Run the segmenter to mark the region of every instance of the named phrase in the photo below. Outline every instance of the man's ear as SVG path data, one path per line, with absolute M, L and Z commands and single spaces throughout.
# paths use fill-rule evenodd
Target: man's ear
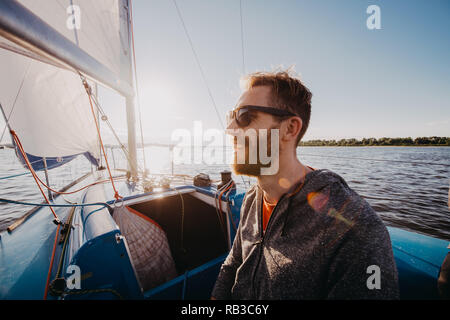
M 285 141 L 296 140 L 298 135 L 300 132 L 302 128 L 303 123 L 300 117 L 291 117 L 285 123 L 285 130 L 282 135 L 282 140 Z

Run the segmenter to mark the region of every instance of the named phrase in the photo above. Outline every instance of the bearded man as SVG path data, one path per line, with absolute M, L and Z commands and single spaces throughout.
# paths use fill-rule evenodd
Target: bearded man
M 297 147 L 309 125 L 312 95 L 299 78 L 285 71 L 277 72 L 260 72 L 249 75 L 246 80 L 247 85 L 236 106 L 229 114 L 227 133 L 234 135 L 235 161 L 233 165 L 235 173 L 257 177 L 257 183 L 246 193 L 241 209 L 241 219 L 232 247 L 222 266 L 212 293 L 212 299 L 395 299 L 399 298 L 398 277 L 389 235 L 384 224 L 368 203 L 349 187 L 342 177 L 330 170 L 310 168 L 297 159 Z M 261 150 L 267 151 L 267 158 Z

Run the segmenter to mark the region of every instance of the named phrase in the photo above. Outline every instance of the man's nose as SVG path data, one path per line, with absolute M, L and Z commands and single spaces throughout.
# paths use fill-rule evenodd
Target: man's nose
M 227 132 L 229 130 L 234 130 L 239 128 L 239 126 L 237 124 L 235 119 L 234 119 L 229 123 L 228 123 L 226 128 L 226 133 L 230 134 L 232 134 Z

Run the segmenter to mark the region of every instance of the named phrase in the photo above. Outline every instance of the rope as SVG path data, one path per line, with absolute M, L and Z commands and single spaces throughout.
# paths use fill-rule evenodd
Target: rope
M 224 192 L 228 190 L 232 187 L 234 183 L 233 180 L 231 180 L 219 189 L 216 192 L 214 196 L 215 200 L 215 204 L 216 212 L 221 228 L 223 234 L 226 239 L 225 229 L 221 216 L 222 208 L 221 203 L 221 199 Z M 220 192 L 219 198 L 217 198 L 218 193 Z
M 30 174 L 30 172 L 26 172 L 24 173 L 18 174 L 9 176 L 1 177 L 0 176 L 0 180 L 4 180 L 16 177 L 25 175 Z
M 182 194 L 177 188 L 170 188 L 170 190 L 173 190 L 177 192 L 181 199 L 181 237 L 181 247 L 182 251 L 185 251 L 184 246 L 184 218 L 185 214 L 184 201 Z
M 232 189 L 232 187 L 226 194 L 225 196 L 227 200 L 227 213 L 229 216 L 230 221 L 232 222 L 233 229 L 236 233 L 237 229 L 235 222 L 234 222 L 231 210 L 230 203 L 228 200 L 229 194 L 231 193 Z
M 63 208 L 70 207 L 78 207 L 97 206 L 101 206 L 100 210 L 101 209 L 110 207 L 107 203 L 97 202 L 98 203 L 77 204 L 54 204 L 36 203 L 32 203 L 2 198 L 0 198 L 0 202 L 23 205 L 41 207 L 59 207 Z
M 104 111 L 98 101 L 98 99 L 91 91 L 91 96 L 93 101 L 97 108 L 100 113 L 105 120 L 104 120 L 107 124 L 113 134 L 126 158 L 129 164 L 131 165 L 131 162 L 128 150 L 127 149 L 121 141 L 108 119 L 105 112 Z M 142 168 L 141 168 L 138 163 L 138 170 L 142 171 L 143 172 Z M 79 77 L 82 77 L 81 73 Z
M 231 190 L 232 186 L 233 188 L 234 183 L 231 179 L 231 183 L 220 193 L 219 200 L 219 212 L 222 213 L 222 203 L 221 198 L 222 200 L 222 196 L 227 190 Z M 222 223 L 222 219 L 221 222 L 221 224 L 223 229 L 225 230 L 225 229 Z M 226 237 L 225 233 L 224 236 Z M 228 199 L 227 200 L 228 202 Z
M 56 230 L 55 240 L 53 248 L 51 257 L 51 261 L 48 273 L 46 285 L 44 295 L 44 300 L 46 299 L 48 294 L 50 277 L 55 255 L 56 245 L 58 235 L 61 223 L 58 223 L 57 232 Z M 104 208 L 108 208 L 110 206 L 106 203 L 89 203 L 87 204 L 80 204 L 70 205 L 54 204 L 51 206 L 58 207 L 70 207 L 74 208 L 76 207 L 97 206 L 101 206 L 100 208 L 93 211 L 88 215 L 88 217 L 94 213 L 99 211 Z M 18 201 L 7 199 L 0 198 L 0 202 L 19 204 L 32 206 L 43 207 L 49 207 L 51 208 L 50 204 L 43 204 L 29 203 Z M 70 232 L 70 224 L 69 228 L 68 232 Z M 88 218 L 86 217 L 85 221 Z
M 101 289 L 89 289 L 83 290 L 61 291 L 53 289 L 52 292 L 59 295 L 79 295 L 93 293 L 103 293 L 108 292 L 113 294 L 121 300 L 123 300 L 123 298 L 118 291 L 115 290 L 111 288 L 105 288 Z
M 83 223 L 85 223 L 88 218 L 93 214 L 105 208 L 110 208 L 110 206 L 106 203 L 99 203 L 77 204 L 71 204 L 67 205 L 59 204 L 51 204 L 53 205 L 43 203 L 39 204 L 35 203 L 30 203 L 12 200 L 8 199 L 0 198 L 0 202 L 10 203 L 17 204 L 32 206 L 41 207 L 63 207 L 67 208 L 68 207 L 74 207 L 72 208 L 78 207 L 97 206 L 101 206 L 101 207 L 89 213 L 87 217 L 84 219 Z M 58 226 L 61 224 L 59 222 Z
M 219 198 L 219 208 L 220 212 L 222 212 L 222 208 L 221 201 L 223 194 L 233 186 L 233 181 L 231 180 L 230 179 L 231 183 L 220 193 Z
M 64 224 L 67 230 L 64 237 L 64 242 L 62 252 L 59 261 L 56 275 L 53 281 L 47 287 L 52 295 L 77 295 L 91 293 L 95 293 L 110 292 L 117 296 L 120 300 L 122 297 L 116 290 L 112 289 L 97 289 L 77 290 L 73 291 L 63 290 L 57 290 L 55 287 L 57 281 L 63 281 L 65 286 L 65 279 L 60 277 L 62 268 L 63 260 L 67 246 L 67 242 L 70 235 L 72 222 L 73 218 L 74 211 L 74 207 L 70 214 L 68 218 L 68 223 Z
M 64 255 L 65 257 L 65 252 L 67 247 L 67 243 L 71 232 L 73 216 L 75 211 L 75 207 L 72 207 L 72 209 L 66 223 L 65 222 L 64 228 L 62 231 L 63 233 L 65 229 L 64 241 L 62 251 L 57 268 L 57 272 L 55 278 L 59 278 L 62 270 Z
M 68 221 L 64 226 L 66 230 L 64 237 L 64 241 L 62 251 L 57 268 L 57 272 L 55 277 L 53 281 L 49 284 L 49 278 L 54 258 L 54 254 L 52 254 L 52 262 L 50 266 L 49 271 L 46 287 L 44 295 L 44 299 L 46 299 L 49 290 L 52 295 L 75 294 L 79 294 L 101 292 L 110 291 L 121 299 L 121 296 L 115 290 L 111 289 L 95 289 L 91 290 L 69 291 L 60 291 L 55 288 L 55 284 L 59 281 L 63 281 L 65 286 L 65 279 L 60 277 L 61 272 L 66 249 L 72 226 L 73 217 L 75 209 L 75 206 L 72 206 L 71 212 L 67 220 Z M 54 242 L 54 251 L 56 246 L 56 241 Z M 58 235 L 58 229 L 57 232 Z
M 0 180 L 4 180 L 20 176 L 26 175 L 32 173 L 30 172 L 26 172 L 18 174 L 8 176 L 0 177 Z M 37 160 L 29 163 L 32 164 L 43 161 L 43 159 L 41 159 Z M 39 180 L 41 183 L 43 182 L 39 179 Z
M 33 175 L 39 182 L 41 184 L 49 190 L 57 194 L 65 194 L 67 195 L 76 193 L 94 185 L 103 183 L 109 181 L 109 179 L 107 180 L 103 180 L 92 183 L 85 186 L 79 189 L 72 191 L 68 192 L 64 192 L 55 190 L 42 181 L 37 175 L 33 168 L 32 173 L 30 169 L 30 171 Z M 19 138 L 15 132 L 11 130 L 11 133 L 16 141 L 17 140 L 16 144 L 19 146 L 20 143 L 20 146 L 19 151 L 21 151 L 21 153 L 24 158 L 27 157 L 24 151 Z M 126 177 L 124 176 L 120 177 L 115 177 L 112 179 L 123 179 Z M 9 177 L 2 177 L 0 180 L 8 178 Z M 27 162 L 28 161 L 28 157 L 25 161 Z M 42 160 L 37 160 L 40 161 Z M 25 174 L 20 174 L 23 175 Z
M 18 137 L 14 131 L 10 129 L 10 132 L 13 138 L 27 165 L 38 187 L 46 201 L 49 205 L 50 205 L 50 201 L 49 200 L 42 189 L 41 186 L 38 181 L 39 179 L 28 159 L 27 154 L 26 154 Z M 54 222 L 59 225 L 61 222 L 55 212 L 53 208 L 50 206 L 50 209 L 55 219 Z
M 107 167 L 108 172 L 110 179 L 114 192 L 114 196 L 117 200 L 120 198 L 122 198 L 119 194 L 115 186 L 112 176 L 110 168 L 106 154 L 101 136 L 94 109 L 91 97 L 91 89 L 89 85 L 84 77 L 82 77 L 82 82 L 86 90 L 89 99 L 91 110 L 94 120 L 98 135 L 101 146 Z
M 60 224 L 58 224 L 56 231 L 54 243 L 52 251 L 50 265 L 48 271 L 47 277 L 44 294 L 44 298 L 42 299 L 46 300 L 47 298 L 48 291 L 49 287 L 51 272 L 52 269 L 55 256 L 57 242 L 60 226 Z
M 22 89 L 24 82 L 29 71 L 31 65 L 31 61 L 30 61 L 27 68 L 25 72 L 19 88 L 14 101 L 10 112 L 7 119 L 5 115 L 5 126 L 3 130 L 2 134 L 0 138 L 0 142 L 2 140 L 4 135 L 6 131 L 6 129 L 9 125 L 9 121 L 16 105 L 17 100 Z

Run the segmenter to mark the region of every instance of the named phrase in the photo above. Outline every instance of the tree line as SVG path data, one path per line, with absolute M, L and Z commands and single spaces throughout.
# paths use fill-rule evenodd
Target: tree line
M 349 139 L 331 140 L 315 140 L 301 141 L 298 146 L 450 146 L 450 137 L 440 137 L 434 136 L 432 137 L 418 137 L 414 139 L 410 137 L 404 138 L 389 138 L 385 137 L 377 139 L 375 138 L 364 138 L 360 140 L 353 138 Z

